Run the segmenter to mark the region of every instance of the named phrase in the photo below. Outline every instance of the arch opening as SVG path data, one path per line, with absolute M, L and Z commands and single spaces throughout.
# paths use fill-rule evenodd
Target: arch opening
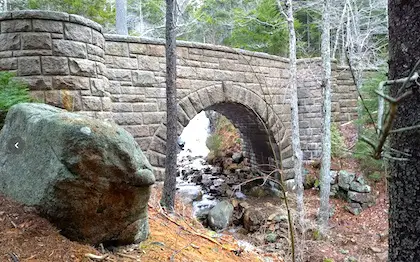
M 249 156 L 252 166 L 264 169 L 267 169 L 268 165 L 273 163 L 274 159 L 278 158 L 278 148 L 272 133 L 268 128 L 265 123 L 262 123 L 258 116 L 256 116 L 254 112 L 242 104 L 230 102 L 226 102 L 222 103 L 218 103 L 206 108 L 205 110 L 212 110 L 224 116 L 239 130 L 240 136 L 243 142 L 242 149 Z
M 281 163 L 288 180 L 289 174 L 292 153 L 290 143 L 290 132 L 288 124 L 287 114 L 279 115 L 266 100 L 264 96 L 252 90 L 239 85 L 233 85 L 227 82 L 220 85 L 214 85 L 198 89 L 179 100 L 178 107 L 178 135 L 181 135 L 182 131 L 194 117 L 202 111 L 211 110 L 215 111 L 225 116 L 239 131 L 243 141 L 244 149 L 253 167 L 263 167 L 270 170 L 269 166 L 275 165 L 274 159 Z M 166 121 L 164 118 L 162 123 L 155 133 L 147 151 L 150 163 L 155 167 L 155 175 L 158 180 L 163 180 L 165 174 L 166 134 Z

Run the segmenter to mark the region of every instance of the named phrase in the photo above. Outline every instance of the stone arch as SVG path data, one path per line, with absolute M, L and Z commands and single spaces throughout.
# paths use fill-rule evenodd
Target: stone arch
M 281 154 L 283 168 L 287 169 L 291 168 L 291 159 L 290 132 L 288 127 L 285 123 L 289 119 L 282 119 L 273 109 L 263 96 L 257 93 L 240 85 L 229 82 L 223 82 L 220 84 L 216 84 L 195 90 L 178 101 L 178 135 L 180 135 L 191 119 L 203 110 L 213 110 L 222 114 L 228 118 L 240 132 L 245 144 L 245 149 L 251 157 L 252 165 L 267 164 L 274 159 L 280 159 Z M 158 180 L 163 180 L 164 176 L 165 155 L 166 147 L 166 120 L 162 118 L 162 122 L 154 134 L 151 142 L 146 152 L 149 158 L 150 163 L 155 167 L 155 174 Z

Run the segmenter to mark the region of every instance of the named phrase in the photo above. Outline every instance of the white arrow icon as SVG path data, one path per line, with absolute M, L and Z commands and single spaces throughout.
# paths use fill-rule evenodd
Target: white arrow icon
M 14 144 L 16 145 L 14 145 L 16 149 L 19 149 L 18 144 L 20 143 L 18 142 L 16 143 Z

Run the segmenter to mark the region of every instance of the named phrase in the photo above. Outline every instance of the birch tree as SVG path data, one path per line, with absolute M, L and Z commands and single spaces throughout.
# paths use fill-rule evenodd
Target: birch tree
M 294 176 L 297 189 L 296 190 L 297 200 L 296 198 L 297 208 L 298 224 L 300 229 L 303 230 L 304 224 L 304 205 L 303 201 L 304 193 L 302 170 L 302 152 L 300 142 L 300 134 L 298 108 L 297 81 L 296 35 L 294 23 L 294 18 L 292 0 L 286 0 L 285 5 L 286 9 L 284 14 L 287 20 L 289 35 L 289 63 L 290 73 L 289 84 L 291 95 L 291 112 L 292 134 L 293 164 L 294 162 Z M 280 8 L 282 9 L 281 1 L 277 0 Z
M 330 209 L 329 205 L 330 183 L 331 148 L 331 69 L 330 44 L 330 0 L 324 0 L 323 3 L 322 28 L 322 34 L 321 51 L 323 67 L 322 85 L 323 93 L 323 126 L 322 149 L 321 169 L 320 176 L 320 199 L 319 222 L 319 230 L 322 235 L 326 233 L 328 225 L 329 213 Z
M 419 124 L 420 108 L 420 97 L 417 80 L 404 85 L 395 83 L 391 86 L 389 95 L 400 102 L 396 104 L 390 104 L 390 116 L 396 116 L 392 127 L 393 131 L 390 135 L 390 147 L 397 152 L 403 152 L 406 160 L 390 159 L 390 167 L 391 173 L 388 179 L 389 197 L 389 252 L 388 261 L 397 262 L 412 262 L 419 261 L 420 253 L 420 228 L 419 224 L 420 218 L 420 148 L 419 129 L 412 127 Z M 389 0 L 389 79 L 394 80 L 406 77 L 419 71 L 420 43 L 420 6 L 418 0 Z
M 169 211 L 173 211 L 174 207 L 176 187 L 177 155 L 177 111 L 176 88 L 176 38 L 175 32 L 176 0 L 166 0 L 166 92 L 167 132 L 166 149 L 165 172 L 164 186 L 161 200 L 162 206 L 165 206 Z
M 128 35 L 127 16 L 127 7 L 126 0 L 116 0 L 116 28 L 117 34 L 126 35 Z

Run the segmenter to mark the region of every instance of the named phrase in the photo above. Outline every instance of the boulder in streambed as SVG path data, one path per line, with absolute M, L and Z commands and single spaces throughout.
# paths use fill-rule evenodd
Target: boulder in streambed
M 224 229 L 230 224 L 233 214 L 233 210 L 234 208 L 232 204 L 228 200 L 224 200 L 215 205 L 210 211 L 208 215 L 208 222 L 210 227 L 214 230 L 220 230 Z
M 62 234 L 73 240 L 91 244 L 107 243 L 118 244 L 126 244 L 144 240 L 149 233 L 147 209 L 151 186 L 155 181 L 151 166 L 132 136 L 122 128 L 117 125 L 62 110 L 45 104 L 24 103 L 13 106 L 8 112 L 4 126 L 0 133 L 0 192 L 24 205 L 36 207 L 42 215 L 46 217 L 60 229 Z

